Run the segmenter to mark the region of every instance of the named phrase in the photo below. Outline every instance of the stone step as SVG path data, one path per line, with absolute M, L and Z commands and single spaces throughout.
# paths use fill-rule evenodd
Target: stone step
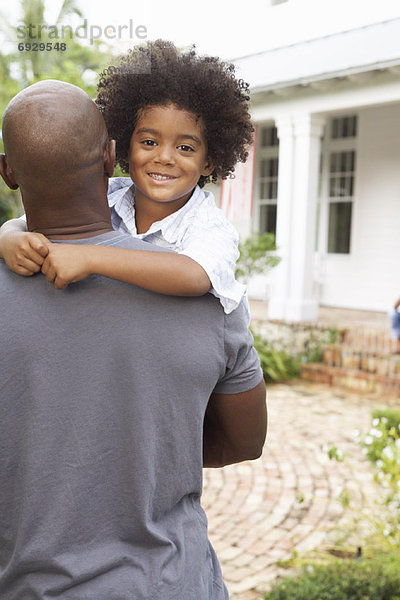
M 345 344 L 331 344 L 324 347 L 322 352 L 323 356 L 322 361 L 325 365 L 333 367 L 342 367 L 347 369 L 364 371 L 363 372 L 376 374 L 384 376 L 391 376 L 400 375 L 400 355 L 381 352 L 372 350 L 366 350 L 359 348 L 349 346 Z
M 366 372 L 361 370 L 329 365 L 322 363 L 306 363 L 301 366 L 301 378 L 308 381 L 312 381 L 347 388 L 359 392 L 374 393 L 378 393 L 391 396 L 400 397 L 400 374 L 383 374 Z
M 345 345 L 361 351 L 382 353 L 384 354 L 396 352 L 397 342 L 391 338 L 389 331 L 378 329 L 358 328 L 360 329 L 348 329 L 343 332 L 341 338 L 341 342 Z

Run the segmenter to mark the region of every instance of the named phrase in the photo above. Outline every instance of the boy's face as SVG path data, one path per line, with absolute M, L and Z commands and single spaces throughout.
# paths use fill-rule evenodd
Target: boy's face
M 136 187 L 136 207 L 144 208 L 145 202 L 147 208 L 161 218 L 173 213 L 184 205 L 189 198 L 201 175 L 210 175 L 214 167 L 208 160 L 206 143 L 201 122 L 191 113 L 170 104 L 165 106 L 146 107 L 141 113 L 131 138 L 129 156 L 129 170 Z

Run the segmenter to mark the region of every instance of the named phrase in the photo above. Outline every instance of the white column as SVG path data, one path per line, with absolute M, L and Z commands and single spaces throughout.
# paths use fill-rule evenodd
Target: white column
M 286 305 L 289 297 L 290 285 L 290 250 L 291 228 L 291 214 L 293 179 L 294 142 L 295 144 L 293 120 L 290 116 L 276 121 L 277 130 L 279 141 L 278 186 L 276 240 L 280 262 L 273 272 L 272 293 L 268 307 L 269 318 L 285 320 L 286 316 Z
M 279 160 L 282 164 L 279 169 L 277 225 L 277 238 L 278 254 L 282 259 L 276 270 L 272 295 L 269 306 L 269 317 L 292 321 L 303 321 L 316 320 L 318 313 L 318 304 L 313 295 L 313 260 L 316 230 L 316 216 L 321 138 L 325 119 L 309 114 L 293 116 L 289 121 L 277 122 L 278 136 L 280 131 L 280 153 Z

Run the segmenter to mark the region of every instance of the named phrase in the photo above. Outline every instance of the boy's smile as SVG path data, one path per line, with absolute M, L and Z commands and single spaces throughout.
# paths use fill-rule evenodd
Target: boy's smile
M 146 231 L 152 222 L 159 220 L 178 210 L 187 202 L 201 175 L 209 175 L 213 170 L 213 166 L 208 159 L 206 142 L 201 121 L 195 115 L 172 104 L 164 106 L 145 107 L 141 113 L 131 138 L 129 156 L 129 167 L 130 175 L 136 186 L 135 201 L 137 228 Z

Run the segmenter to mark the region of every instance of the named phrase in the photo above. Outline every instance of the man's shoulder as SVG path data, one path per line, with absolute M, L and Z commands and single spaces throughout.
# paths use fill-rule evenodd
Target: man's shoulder
M 105 242 L 104 245 L 109 245 L 121 248 L 134 250 L 162 252 L 174 252 L 168 248 L 160 246 L 148 241 L 133 237 L 125 234 L 120 236 L 113 241 L 109 243 Z

